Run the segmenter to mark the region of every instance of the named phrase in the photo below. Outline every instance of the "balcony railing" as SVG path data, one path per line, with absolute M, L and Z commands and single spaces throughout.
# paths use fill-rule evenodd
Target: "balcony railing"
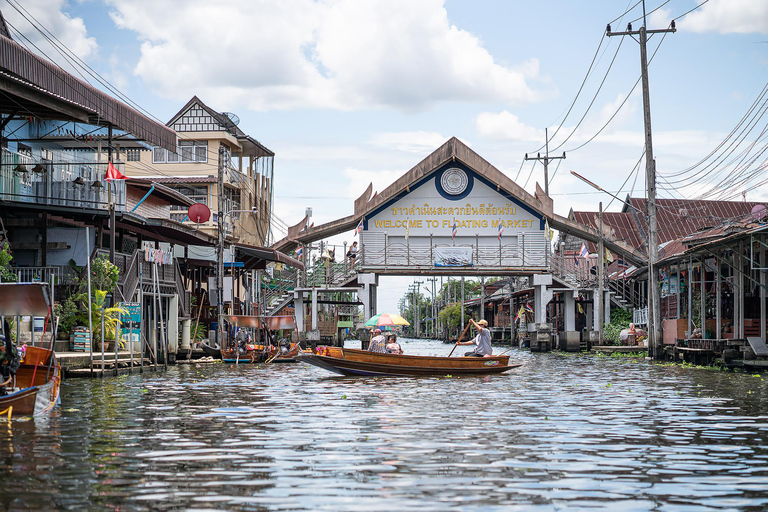
M 0 161 L 0 199 L 10 202 L 107 210 L 109 206 L 109 183 L 103 180 L 108 163 L 84 162 L 48 162 L 40 163 L 30 157 L 3 149 Z M 125 211 L 125 181 L 113 181 L 112 186 L 112 201 L 117 211 Z M 121 168 L 123 164 L 117 162 L 116 167 Z

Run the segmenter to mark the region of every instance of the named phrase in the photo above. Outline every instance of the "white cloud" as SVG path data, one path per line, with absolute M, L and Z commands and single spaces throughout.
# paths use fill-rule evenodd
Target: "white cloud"
M 13 8 L 13 4 L 7 4 L 3 11 L 3 15 L 7 22 L 21 32 L 38 47 L 58 62 L 63 60 L 57 52 L 37 30 L 31 26 L 25 17 L 48 30 L 65 46 L 81 59 L 85 59 L 95 54 L 98 48 L 97 41 L 93 37 L 88 37 L 86 28 L 82 18 L 73 18 L 63 11 L 66 7 L 67 0 L 26 0 L 20 3 L 23 15 Z M 17 37 L 16 31 L 11 29 L 12 36 L 21 43 L 27 43 L 21 38 Z M 38 53 L 34 47 L 30 49 Z
M 375 134 L 371 139 L 371 143 L 374 145 L 411 153 L 430 153 L 446 142 L 449 139 L 439 133 L 433 132 L 418 131 L 416 132 L 386 132 Z
M 544 140 L 544 131 L 529 126 L 521 122 L 517 116 L 505 110 L 499 113 L 485 112 L 478 115 L 475 121 L 476 127 L 481 135 L 490 139 L 507 139 L 534 142 L 538 142 Z
M 528 84 L 539 79 L 538 61 L 531 59 L 514 68 L 498 64 L 476 36 L 451 24 L 442 0 L 409 1 L 401 0 L 254 1 L 247 4 L 233 0 L 188 0 L 182 4 L 173 0 L 108 0 L 113 9 L 111 16 L 119 27 L 135 31 L 143 42 L 135 72 L 161 95 L 182 101 L 194 94 L 228 98 L 230 102 L 261 110 L 313 107 L 351 110 L 365 108 L 392 107 L 407 111 L 423 109 L 439 102 L 458 101 L 502 102 L 507 105 L 536 101 L 541 95 Z
M 390 185 L 406 172 L 408 169 L 392 170 L 366 170 L 354 168 L 346 168 L 344 171 L 346 182 L 347 196 L 351 199 L 356 199 L 363 193 L 370 183 L 373 183 L 373 192 L 380 192 Z
M 768 34 L 768 3 L 763 0 L 711 0 L 699 9 L 687 15 L 677 22 L 678 28 L 695 32 L 715 32 L 723 34 L 734 33 L 755 33 Z

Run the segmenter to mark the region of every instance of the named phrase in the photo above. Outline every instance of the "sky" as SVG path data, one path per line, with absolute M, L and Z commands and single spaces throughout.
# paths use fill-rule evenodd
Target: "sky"
M 556 212 L 566 216 L 570 209 L 595 211 L 601 200 L 608 211 L 621 209 L 620 203 L 582 183 L 568 172 L 575 171 L 617 195 L 644 196 L 644 171 L 634 172 L 644 149 L 642 99 L 640 85 L 640 46 L 633 38 L 605 35 L 608 22 L 615 32 L 642 25 L 642 2 L 618 0 L 532 2 L 525 0 L 189 0 L 0 0 L 0 7 L 16 39 L 68 69 L 72 69 L 14 7 L 35 20 L 132 101 L 165 123 L 195 94 L 215 110 L 237 113 L 242 130 L 275 151 L 275 215 L 291 226 L 312 206 L 315 225 L 353 213 L 353 202 L 371 182 L 379 192 L 454 135 L 531 193 L 543 179 L 543 167 L 524 161 L 524 154 L 541 152 L 547 128 L 551 153 L 567 157 L 550 165 L 550 192 Z M 762 118 L 768 74 L 768 1 L 754 0 L 646 0 L 647 29 L 666 29 L 676 17 L 676 33 L 652 35 L 648 44 L 651 117 L 660 197 L 768 200 L 768 185 L 759 186 L 766 125 Z M 379 311 L 395 311 L 410 278 L 382 278 L 379 293 Z M 736 170 L 751 170 L 753 179 L 725 187 L 721 180 Z M 721 144 L 735 128 L 740 144 Z M 354 240 L 350 233 L 333 238 L 332 243 Z M 739 124 L 746 114 L 749 129 Z

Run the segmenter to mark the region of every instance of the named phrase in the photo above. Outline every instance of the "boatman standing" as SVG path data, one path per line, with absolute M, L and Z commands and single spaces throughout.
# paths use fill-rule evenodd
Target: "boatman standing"
M 457 342 L 457 345 L 475 345 L 475 349 L 473 351 L 465 353 L 465 357 L 483 357 L 492 355 L 491 338 L 491 334 L 488 328 L 488 322 L 483 319 L 477 322 L 470 318 L 470 321 L 479 333 L 471 340 L 464 342 Z

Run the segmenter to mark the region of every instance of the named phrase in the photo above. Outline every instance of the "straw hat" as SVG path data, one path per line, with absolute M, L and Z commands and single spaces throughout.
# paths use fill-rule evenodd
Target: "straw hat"
M 488 322 L 486 320 L 482 319 L 476 323 L 485 327 L 489 326 L 488 325 Z

